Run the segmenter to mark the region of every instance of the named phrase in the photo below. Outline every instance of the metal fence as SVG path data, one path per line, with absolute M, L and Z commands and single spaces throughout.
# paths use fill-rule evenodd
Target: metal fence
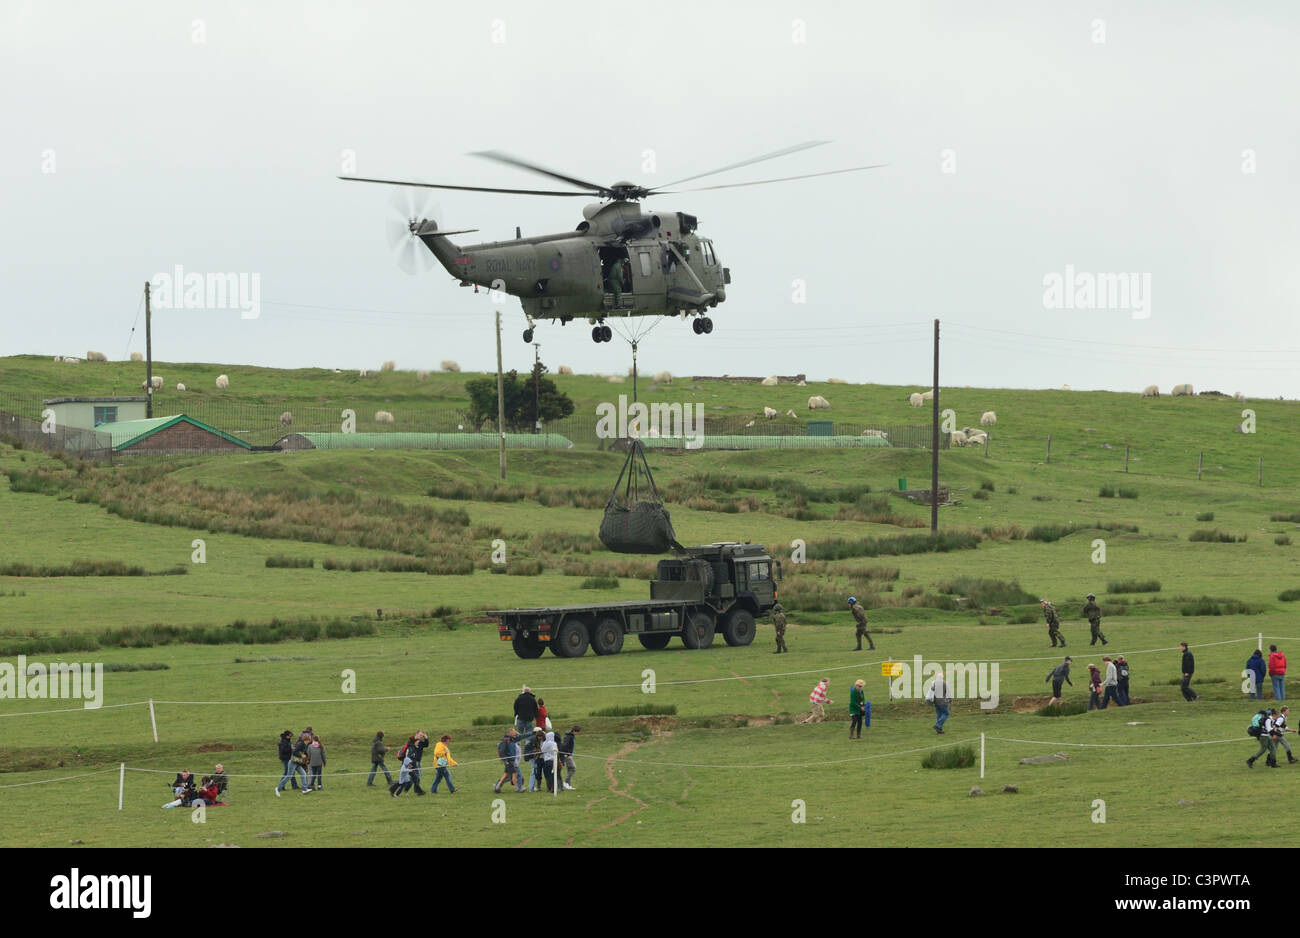
M 37 449 L 53 453 L 65 453 L 86 459 L 112 462 L 113 452 L 110 434 L 89 430 L 52 426 L 40 419 L 35 419 L 0 409 L 0 439 L 30 449 Z

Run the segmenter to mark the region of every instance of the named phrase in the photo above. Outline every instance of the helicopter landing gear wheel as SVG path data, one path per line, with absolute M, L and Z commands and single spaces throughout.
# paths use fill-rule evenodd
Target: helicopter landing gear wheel
M 523 341 L 526 343 L 531 343 L 534 335 L 534 329 L 530 327 L 524 330 L 522 334 Z
M 602 336 L 602 326 L 593 326 L 591 335 L 594 342 L 599 343 L 603 341 Z
M 711 334 L 713 330 L 713 324 L 711 318 L 706 316 L 701 321 L 702 330 L 704 334 Z
M 692 321 L 692 328 L 694 333 L 698 335 L 703 334 L 702 319 L 696 319 Z
M 611 326 L 606 325 L 601 326 L 602 334 L 602 341 L 607 342 L 612 341 L 613 335 Z

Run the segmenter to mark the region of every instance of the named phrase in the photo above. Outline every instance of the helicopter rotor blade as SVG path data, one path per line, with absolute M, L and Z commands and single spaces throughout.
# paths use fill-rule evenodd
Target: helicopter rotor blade
M 675 185 L 738 168 L 802 151 L 829 143 L 830 141 L 821 140 L 801 143 L 713 170 L 705 172 L 664 184 L 664 187 Z M 655 187 L 652 191 L 656 192 L 662 187 Z
M 491 160 L 551 178 L 597 194 L 605 191 L 606 187 L 557 172 L 500 151 L 491 150 L 473 152 L 468 155 L 475 156 Z
M 573 192 L 466 186 L 442 184 L 435 184 L 404 180 L 394 180 L 344 176 L 340 176 L 336 178 L 344 180 L 409 187 L 429 188 L 494 193 L 569 197 L 578 196 L 589 197 L 600 194 L 597 192 Z
M 697 192 L 751 186 L 841 174 L 883 167 L 890 164 L 881 163 L 816 173 L 730 184 L 725 184 L 676 190 L 680 192 Z M 655 189 L 653 195 L 670 194 Z

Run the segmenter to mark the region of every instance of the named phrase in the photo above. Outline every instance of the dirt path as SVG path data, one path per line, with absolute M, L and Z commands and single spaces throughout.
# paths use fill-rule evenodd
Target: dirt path
M 605 776 L 609 783 L 608 788 L 612 795 L 628 799 L 636 805 L 634 809 L 622 814 L 614 820 L 596 827 L 587 833 L 594 834 L 618 825 L 649 807 L 649 805 L 631 793 L 632 783 L 628 783 L 626 787 L 620 790 L 616 770 L 617 759 L 631 755 L 646 741 L 642 741 L 630 741 L 624 744 L 622 748 L 607 758 L 605 764 Z M 601 798 L 587 806 L 588 814 L 592 807 L 605 799 Z M 577 834 L 565 841 L 566 846 L 572 845 Z M 655 735 L 665 736 L 670 734 L 663 733 Z

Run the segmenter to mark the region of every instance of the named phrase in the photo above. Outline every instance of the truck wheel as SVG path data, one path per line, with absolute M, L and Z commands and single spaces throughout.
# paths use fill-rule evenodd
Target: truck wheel
M 562 657 L 575 658 L 583 656 L 586 652 L 590 643 L 590 633 L 587 625 L 581 618 L 572 618 L 565 621 L 560 627 L 551 644 L 552 650 L 556 655 Z
M 591 646 L 595 653 L 600 656 L 617 654 L 622 649 L 624 641 L 624 632 L 622 623 L 614 617 L 607 617 L 600 620 L 592 633 Z
M 722 632 L 724 639 L 729 646 L 745 646 L 751 644 L 755 636 L 756 631 L 754 617 L 745 609 L 733 609 L 727 616 L 724 622 Z
M 647 633 L 638 635 L 638 640 L 643 647 L 649 650 L 662 650 L 667 646 L 671 637 L 671 633 Z
M 520 636 L 515 638 L 512 643 L 513 649 L 517 656 L 523 659 L 536 659 L 544 653 L 546 646 L 534 636 L 524 637 Z
M 708 648 L 712 643 L 716 626 L 711 616 L 702 612 L 693 612 L 688 617 L 687 624 L 682 633 L 683 644 L 690 649 L 701 649 Z

